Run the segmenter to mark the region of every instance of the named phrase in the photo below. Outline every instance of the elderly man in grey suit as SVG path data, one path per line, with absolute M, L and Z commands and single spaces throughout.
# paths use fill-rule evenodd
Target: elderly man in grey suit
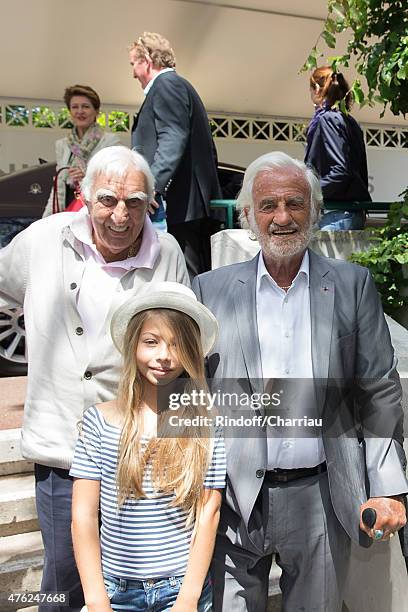
M 261 157 L 248 166 L 238 204 L 242 217 L 259 240 L 261 251 L 252 261 L 219 268 L 196 278 L 193 286 L 199 299 L 215 313 L 220 326 L 220 336 L 208 361 L 209 375 L 216 379 L 245 379 L 253 392 L 259 391 L 266 379 L 312 379 L 315 387 L 315 410 L 330 424 L 314 437 L 288 436 L 269 425 L 250 437 L 226 438 L 228 479 L 213 564 L 215 611 L 258 612 L 266 611 L 269 573 L 273 554 L 282 570 L 281 584 L 283 611 L 336 612 L 341 609 L 342 593 L 349 556 L 350 538 L 367 546 L 375 539 L 387 539 L 406 523 L 404 496 L 408 489 L 405 473 L 406 461 L 402 446 L 401 390 L 389 334 L 375 286 L 367 269 L 317 255 L 307 248 L 322 199 L 318 179 L 310 168 L 282 153 L 274 152 Z M 376 511 L 376 521 L 372 528 L 364 524 L 360 515 L 368 506 Z M 379 422 L 388 437 L 371 435 Z M 355 381 L 351 394 L 345 381 Z

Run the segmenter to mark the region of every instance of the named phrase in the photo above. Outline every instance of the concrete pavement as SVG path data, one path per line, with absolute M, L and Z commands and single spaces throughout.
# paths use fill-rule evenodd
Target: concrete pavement
M 0 430 L 13 429 L 20 428 L 22 424 L 23 410 L 27 381 L 27 377 L 11 377 L 9 378 L 0 378 Z

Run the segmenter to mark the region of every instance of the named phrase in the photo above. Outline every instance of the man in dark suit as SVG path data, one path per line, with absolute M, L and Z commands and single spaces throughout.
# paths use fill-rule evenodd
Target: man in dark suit
M 235 436 L 226 435 L 227 481 L 213 563 L 215 611 L 266 612 L 269 572 L 273 553 L 282 570 L 281 582 L 283 610 L 340 612 L 351 539 L 366 546 L 374 539 L 386 540 L 406 523 L 403 497 L 408 488 L 405 472 L 406 462 L 402 444 L 401 388 L 389 335 L 376 288 L 367 269 L 345 262 L 319 256 L 307 249 L 323 198 L 315 172 L 283 153 L 274 152 L 255 160 L 247 169 L 238 202 L 242 216 L 258 239 L 262 250 L 253 260 L 220 268 L 197 277 L 192 284 L 197 296 L 216 315 L 221 333 L 208 359 L 209 376 L 213 379 L 213 391 L 235 379 L 237 385 L 248 385 L 251 393 L 259 395 L 269 388 L 269 381 L 281 382 L 271 388 L 279 393 L 289 385 L 303 385 L 298 404 L 301 415 L 322 417 L 323 427 L 308 435 L 299 426 L 282 431 L 271 422 Z M 371 529 L 362 523 L 362 511 L 369 507 L 376 510 L 376 521 Z M 280 415 L 286 416 L 289 404 L 280 405 Z M 261 406 L 259 418 L 271 414 Z
M 207 115 L 201 99 L 191 84 L 175 72 L 175 56 L 169 42 L 159 34 L 146 32 L 131 46 L 129 55 L 134 77 L 139 80 L 146 97 L 132 128 L 132 147 L 145 157 L 150 166 L 156 181 L 157 202 L 164 198 L 167 206 L 166 213 L 168 230 L 178 241 L 184 253 L 191 277 L 210 268 L 210 244 L 211 224 L 209 216 L 209 201 L 220 197 L 220 189 L 217 174 L 215 149 L 212 138 Z

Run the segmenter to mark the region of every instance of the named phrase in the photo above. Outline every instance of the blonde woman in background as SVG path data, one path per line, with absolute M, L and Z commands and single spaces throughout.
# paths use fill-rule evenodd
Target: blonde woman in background
M 84 177 L 88 161 L 96 152 L 106 147 L 120 144 L 120 138 L 115 134 L 105 132 L 96 122 L 100 107 L 100 98 L 96 91 L 89 86 L 76 84 L 67 88 L 64 94 L 64 101 L 70 113 L 73 126 L 68 136 L 56 141 L 56 154 L 57 170 L 68 165 L 68 170 L 61 172 L 58 177 L 58 186 L 57 190 L 59 209 L 64 210 L 75 198 L 75 193 Z M 43 218 L 53 213 L 53 202 L 54 190 L 53 188 L 44 211 Z

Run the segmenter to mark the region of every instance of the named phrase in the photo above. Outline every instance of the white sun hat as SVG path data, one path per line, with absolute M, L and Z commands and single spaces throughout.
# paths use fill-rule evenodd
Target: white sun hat
M 191 317 L 197 324 L 200 330 L 201 342 L 204 355 L 208 354 L 214 345 L 218 335 L 218 323 L 212 312 L 198 301 L 193 291 L 184 285 L 176 282 L 164 281 L 165 282 L 151 283 L 147 284 L 137 295 L 133 296 L 123 303 L 113 314 L 110 328 L 111 336 L 116 347 L 121 353 L 123 349 L 123 342 L 128 324 L 134 315 L 145 310 L 162 308 L 180 311 Z

